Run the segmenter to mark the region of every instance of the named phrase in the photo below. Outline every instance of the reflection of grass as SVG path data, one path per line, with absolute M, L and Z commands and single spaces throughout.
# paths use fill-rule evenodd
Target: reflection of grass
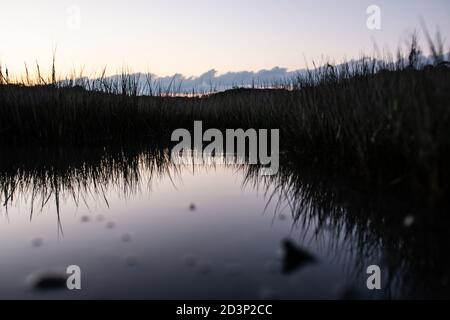
M 326 247 L 335 251 L 336 256 L 346 255 L 338 245 L 343 241 L 361 263 L 361 272 L 381 251 L 386 261 L 385 270 L 391 272 L 392 281 L 414 287 L 422 294 L 440 297 L 450 297 L 450 291 L 448 279 L 450 267 L 448 233 L 450 222 L 446 212 L 420 209 L 410 202 L 399 202 L 390 195 L 356 191 L 350 187 L 347 180 L 338 176 L 331 176 L 319 166 L 302 163 L 288 153 L 281 158 L 279 175 L 273 176 L 260 176 L 258 166 L 241 166 L 239 170 L 244 174 L 244 183 L 273 190 L 273 200 L 288 203 L 292 212 L 293 223 L 301 226 L 300 230 L 317 226 L 313 233 L 319 238 L 323 235 L 333 235 Z M 141 188 L 149 186 L 161 177 L 177 178 L 181 167 L 171 164 L 168 149 L 129 147 L 125 149 L 113 148 L 62 149 L 58 150 L 44 149 L 38 152 L 27 150 L 4 153 L 9 155 L 0 158 L 0 201 L 7 206 L 13 205 L 17 199 L 26 199 L 33 202 L 37 209 L 43 210 L 52 203 L 56 207 L 70 198 L 78 205 L 88 205 L 92 198 L 108 202 L 106 195 L 111 190 L 125 197 L 139 192 Z M 404 224 L 407 216 L 414 217 L 415 222 L 411 227 Z M 393 273 L 398 270 L 402 278 L 395 277 Z M 267 194 L 267 201 L 271 201 L 271 194 Z
M 389 273 L 389 287 L 393 296 L 402 296 L 407 288 L 422 297 L 450 298 L 450 284 L 449 280 L 450 260 L 446 254 L 450 249 L 448 234 L 450 227 L 450 220 L 446 210 L 435 210 L 419 208 L 411 201 L 400 201 L 391 195 L 376 192 L 361 192 L 351 187 L 347 179 L 323 171 L 321 167 L 298 162 L 286 156 L 281 162 L 279 175 L 262 177 L 256 167 L 248 167 L 245 171 L 245 184 L 265 185 L 267 190 L 275 190 L 267 195 L 270 200 L 279 203 L 289 202 L 294 222 L 305 229 L 315 226 L 313 233 L 319 242 L 322 236 L 332 231 L 333 237 L 329 241 L 328 246 L 333 248 L 339 244 L 341 238 L 356 253 L 357 261 L 361 262 L 361 272 L 365 274 L 365 268 L 376 260 L 381 252 L 385 266 L 381 266 Z M 411 225 L 407 224 L 408 219 L 413 219 Z M 339 251 L 335 254 L 346 254 Z
M 108 80 L 103 76 L 96 80 L 73 80 L 58 82 L 54 69 L 51 78 L 45 81 L 38 71 L 37 78 L 33 83 L 28 74 L 22 82 L 13 84 L 4 70 L 0 72 L 0 144 L 75 144 L 102 143 L 106 141 L 129 141 L 150 136 L 168 138 L 173 129 L 180 127 L 191 128 L 194 120 L 203 120 L 205 127 L 224 128 L 280 128 L 282 137 L 281 148 L 300 157 L 306 155 L 328 166 L 382 186 L 397 186 L 408 194 L 425 195 L 424 199 L 434 204 L 447 200 L 450 179 L 448 170 L 450 135 L 450 72 L 437 45 L 432 46 L 435 58 L 435 64 L 424 67 L 418 64 L 419 51 L 414 40 L 409 55 L 390 62 L 384 62 L 368 59 L 335 67 L 329 64 L 310 73 L 287 82 L 278 90 L 238 89 L 223 93 L 201 97 L 168 97 L 169 90 L 152 90 L 152 96 L 140 96 L 139 77 L 125 73 L 113 80 Z

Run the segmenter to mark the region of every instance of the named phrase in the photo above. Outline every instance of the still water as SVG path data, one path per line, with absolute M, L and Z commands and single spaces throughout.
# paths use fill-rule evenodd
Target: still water
M 308 183 L 302 183 L 290 169 L 282 169 L 278 177 L 261 177 L 251 167 L 224 165 L 172 165 L 166 150 L 125 152 L 119 151 L 110 152 L 103 149 L 95 152 L 41 150 L 30 155 L 27 151 L 17 152 L 12 159 L 2 159 L 0 174 L 1 195 L 0 228 L 0 299 L 84 299 L 123 298 L 156 299 L 345 299 L 362 298 L 366 299 L 422 297 L 426 294 L 409 278 L 409 261 L 392 264 L 390 242 L 371 230 L 371 218 L 376 229 L 378 221 L 384 221 L 367 209 L 367 223 L 360 223 L 350 210 L 346 201 Z M 63 282 L 50 280 L 62 276 L 69 264 L 81 267 L 81 290 L 68 290 Z M 376 264 L 382 269 L 382 290 L 368 291 L 366 267 Z M 414 215 L 400 216 L 398 226 L 407 233 L 416 220 Z M 436 281 L 442 285 L 435 291 L 441 294 L 446 287 L 444 275 Z

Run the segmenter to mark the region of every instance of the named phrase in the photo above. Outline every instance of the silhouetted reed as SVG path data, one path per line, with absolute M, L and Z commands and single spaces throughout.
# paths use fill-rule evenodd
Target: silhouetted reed
M 205 128 L 279 128 L 281 132 L 281 149 L 299 158 L 308 157 L 336 170 L 341 170 L 364 181 L 385 188 L 397 189 L 408 195 L 414 194 L 420 200 L 436 206 L 447 200 L 450 176 L 448 170 L 450 135 L 450 70 L 439 41 L 429 41 L 435 62 L 426 64 L 420 62 L 421 52 L 414 37 L 409 52 L 395 58 L 373 59 L 364 58 L 337 66 L 326 64 L 294 79 L 275 84 L 270 88 L 241 88 L 215 94 L 176 96 L 173 82 L 166 89 L 159 86 L 149 76 L 131 73 L 125 69 L 118 77 L 106 77 L 104 72 L 93 79 L 85 77 L 82 73 L 73 75 L 67 79 L 58 79 L 53 65 L 51 77 L 44 79 L 37 65 L 36 77 L 31 77 L 27 69 L 25 78 L 13 81 L 7 70 L 0 70 L 0 145 L 81 145 L 153 140 L 168 141 L 173 130 L 177 128 L 192 128 L 194 120 L 202 120 Z

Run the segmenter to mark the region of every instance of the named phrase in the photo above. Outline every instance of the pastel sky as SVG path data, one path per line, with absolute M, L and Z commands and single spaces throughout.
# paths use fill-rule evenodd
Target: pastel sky
M 198 75 L 213 68 L 221 73 L 244 70 L 253 71 L 281 66 L 292 70 L 304 67 L 306 61 L 321 61 L 323 57 L 341 61 L 345 58 L 358 58 L 362 52 L 372 53 L 374 40 L 380 48 L 396 49 L 400 45 L 404 45 L 408 37 L 414 29 L 420 29 L 420 17 L 424 18 L 430 30 L 434 32 L 438 25 L 446 40 L 450 30 L 450 0 L 444 0 L 321 0 L 143 0 L 13 0 L 2 0 L 0 4 L 0 62 L 15 73 L 23 72 L 24 61 L 33 66 L 37 59 L 41 65 L 49 66 L 53 49 L 57 48 L 57 66 L 60 72 L 66 72 L 83 67 L 89 72 L 98 71 L 106 65 L 111 74 L 127 64 L 133 71 L 149 71 L 161 75 L 180 73 L 187 75 Z M 381 8 L 381 30 L 370 30 L 366 27 L 367 7 L 373 3 Z M 77 25 L 77 9 L 81 17 Z

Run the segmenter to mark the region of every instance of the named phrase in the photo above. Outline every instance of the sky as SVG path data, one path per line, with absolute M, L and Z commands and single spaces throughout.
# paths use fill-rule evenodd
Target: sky
M 25 61 L 31 68 L 38 60 L 43 70 L 49 70 L 53 52 L 56 48 L 57 69 L 59 73 L 67 73 L 84 68 L 86 74 L 96 74 L 105 66 L 109 75 L 113 74 L 125 66 L 136 72 L 150 72 L 163 76 L 179 73 L 188 76 L 198 76 L 213 68 L 219 74 L 241 71 L 256 71 L 278 67 L 294 70 L 303 68 L 312 61 L 318 62 L 329 59 L 339 62 L 373 52 L 375 42 L 379 48 L 388 48 L 394 51 L 399 45 L 404 46 L 414 29 L 421 30 L 420 17 L 424 19 L 429 29 L 433 32 L 439 27 L 444 39 L 448 39 L 450 28 L 450 0 L 340 0 L 179 0 L 38 0 L 0 0 L 0 63 L 9 67 L 11 73 L 23 73 Z M 371 4 L 380 7 L 381 29 L 369 29 L 366 23 L 370 15 L 366 11 Z

